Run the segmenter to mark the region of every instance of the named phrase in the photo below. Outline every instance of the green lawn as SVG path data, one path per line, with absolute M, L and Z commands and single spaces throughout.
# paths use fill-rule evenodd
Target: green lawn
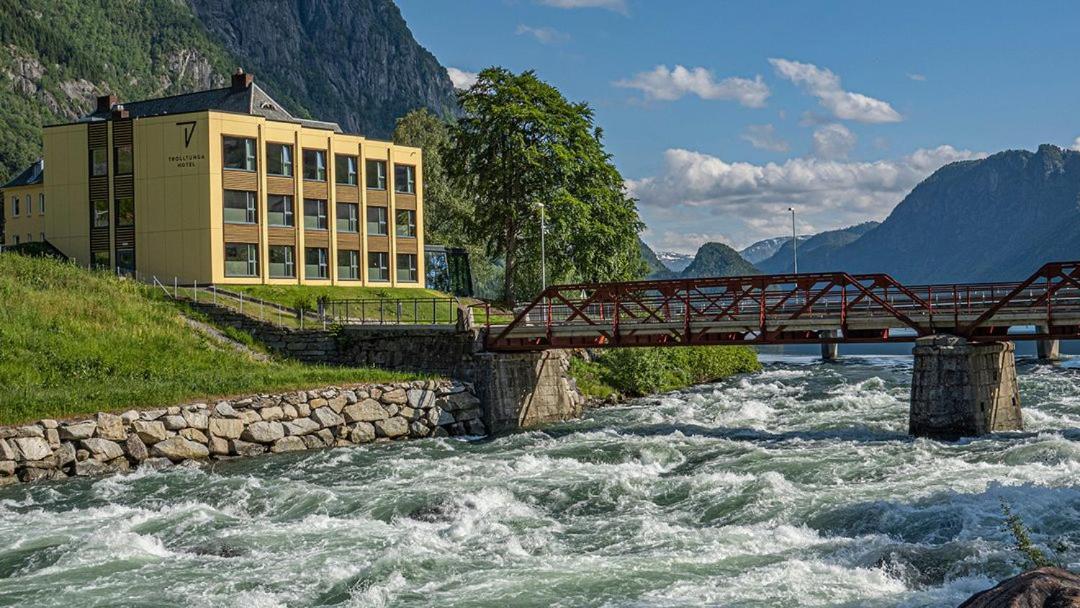
M 215 343 L 192 330 L 183 322 L 177 307 L 158 290 L 104 273 L 91 272 L 59 261 L 2 253 L 0 257 L 0 424 L 137 407 L 154 407 L 209 397 L 318 386 L 332 383 L 377 382 L 411 379 L 417 376 L 369 369 L 314 366 L 291 362 L 259 362 Z
M 338 317 L 347 315 L 355 319 L 363 318 L 370 321 L 434 323 L 449 323 L 456 320 L 456 309 L 450 300 L 451 296 L 435 290 L 410 288 L 331 286 L 269 285 L 221 286 L 231 291 L 242 292 L 246 295 L 292 308 L 316 309 L 318 298 L 325 296 L 330 300 L 338 302 L 333 309 Z M 351 301 L 347 308 L 341 303 L 345 299 Z M 399 307 L 397 300 L 403 300 Z

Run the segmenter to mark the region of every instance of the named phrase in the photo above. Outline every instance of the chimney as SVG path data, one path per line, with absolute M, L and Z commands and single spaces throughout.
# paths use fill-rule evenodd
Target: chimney
M 97 97 L 97 113 L 109 113 L 112 109 L 112 107 L 118 103 L 118 98 L 115 94 Z
M 247 89 L 253 81 L 253 75 L 247 74 L 244 72 L 242 68 L 237 68 L 236 72 L 232 75 L 231 88 L 232 92 L 241 92 Z
M 114 106 L 110 116 L 114 119 L 125 119 L 129 118 L 129 111 L 122 105 L 118 104 Z

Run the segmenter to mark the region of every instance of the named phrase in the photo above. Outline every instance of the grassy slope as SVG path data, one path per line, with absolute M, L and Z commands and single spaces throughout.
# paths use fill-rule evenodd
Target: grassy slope
M 0 423 L 143 406 L 157 406 L 206 397 L 338 383 L 403 379 L 411 376 L 375 370 L 324 367 L 288 362 L 260 363 L 217 345 L 186 327 L 173 303 L 158 298 L 153 289 L 99 273 L 93 273 L 56 261 L 0 253 Z
M 641 396 L 675 390 L 693 385 L 717 381 L 732 375 L 757 371 L 761 369 L 754 349 L 742 346 L 696 346 L 664 348 L 659 347 L 615 349 L 598 353 L 592 361 L 572 359 L 570 372 L 582 393 L 588 397 L 602 399 L 615 395 Z

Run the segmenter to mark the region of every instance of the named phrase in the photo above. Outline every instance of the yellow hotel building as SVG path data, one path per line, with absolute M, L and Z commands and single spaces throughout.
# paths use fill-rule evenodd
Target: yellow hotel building
M 237 71 L 229 87 L 157 99 L 121 104 L 112 96 L 99 98 L 96 111 L 75 123 L 44 128 L 44 198 L 50 203 L 43 230 L 48 242 L 75 260 L 185 284 L 323 284 L 422 287 L 424 274 L 423 200 L 421 150 L 343 133 L 338 124 L 295 118 L 257 86 L 250 75 Z
M 0 188 L 0 207 L 3 217 L 4 244 L 15 245 L 22 243 L 45 241 L 45 224 L 46 202 L 43 184 L 44 161 L 40 159 Z

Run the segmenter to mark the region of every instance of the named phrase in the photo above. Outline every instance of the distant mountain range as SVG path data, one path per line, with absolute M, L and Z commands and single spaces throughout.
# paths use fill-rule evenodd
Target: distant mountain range
M 800 236 L 798 248 L 799 262 L 799 271 L 804 272 L 808 271 L 808 267 L 803 260 L 814 252 L 820 249 L 832 251 L 855 241 L 869 231 L 878 226 L 879 222 L 866 222 L 858 225 L 836 230 L 828 231 L 805 237 Z M 765 274 L 779 274 L 793 272 L 795 262 L 791 238 L 789 237 L 780 245 L 772 256 L 754 263 Z
M 694 256 L 688 256 L 684 254 L 676 254 L 678 264 L 689 258 L 689 263 L 683 265 L 677 270 L 663 264 L 664 254 L 657 254 L 645 243 L 641 240 L 642 255 L 649 269 L 649 278 L 655 279 L 672 278 L 688 278 L 718 276 L 735 276 L 760 274 L 759 270 L 740 256 L 738 252 L 726 245 L 714 242 L 703 244 Z M 667 253 L 669 259 L 673 256 Z
M 791 237 L 786 236 L 784 237 L 775 237 L 759 241 L 739 251 L 739 254 L 747 261 L 753 264 L 756 264 L 773 256 L 781 246 L 790 241 Z M 800 243 L 809 236 L 799 236 Z
M 695 255 L 673 252 L 662 252 L 656 252 L 657 258 L 666 268 L 679 273 L 693 262 Z

